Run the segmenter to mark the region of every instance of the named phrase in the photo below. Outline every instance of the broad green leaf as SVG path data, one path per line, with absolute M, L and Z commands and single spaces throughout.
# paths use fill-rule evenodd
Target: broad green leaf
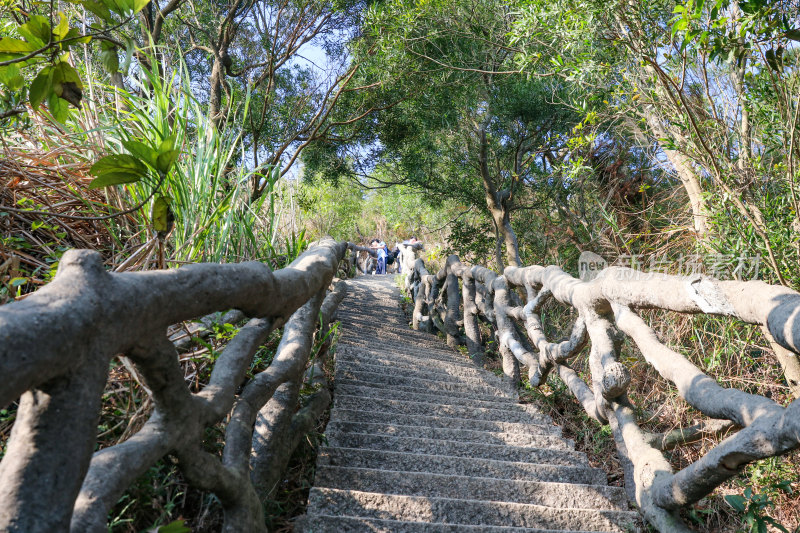
M 63 12 L 59 12 L 59 22 L 52 31 L 54 36 L 56 40 L 62 40 L 66 36 L 69 31 L 69 27 L 67 19 Z
M 791 29 L 785 32 L 784 35 L 788 39 L 796 41 L 800 41 L 800 29 L 796 28 L 795 29 Z
M 69 116 L 69 109 L 68 102 L 64 99 L 63 99 L 54 91 L 47 96 L 48 108 L 50 112 L 57 121 L 63 123 L 65 122 Z
M 6 53 L 25 54 L 35 51 L 39 48 L 29 42 L 18 39 L 7 37 L 0 39 L 0 52 Z
M 52 90 L 52 68 L 48 66 L 41 70 L 31 84 L 29 91 L 29 100 L 32 108 L 37 109 Z
M 92 38 L 90 35 L 83 36 L 78 28 L 70 28 L 66 35 L 64 37 L 65 41 L 67 39 L 71 40 L 74 39 L 74 43 L 85 44 L 90 42 Z
M 739 512 L 744 512 L 746 508 L 746 504 L 747 500 L 745 497 L 738 495 L 726 495 L 724 498 L 727 503 L 732 507 Z
M 143 9 L 150 1 L 151 0 L 133 0 L 133 9 L 134 13 L 137 13 Z
M 82 84 L 78 72 L 68 63 L 64 61 L 60 61 L 53 66 L 53 83 L 73 82 L 82 87 Z
M 157 164 L 158 153 L 146 144 L 139 141 L 131 140 L 121 142 L 123 145 L 130 153 L 141 161 L 146 163 L 155 168 Z
M 132 155 L 124 154 L 114 154 L 102 158 L 95 163 L 90 169 L 90 173 L 98 177 L 108 173 L 121 172 L 125 172 L 134 173 L 143 176 L 147 172 L 147 168 L 139 159 Z
M 17 65 L 12 64 L 4 67 L 0 67 L 0 82 L 7 86 L 12 91 L 16 91 L 20 89 L 24 83 L 25 79 L 21 76 L 19 68 Z
M 160 233 L 166 233 L 171 229 L 172 221 L 172 215 L 170 211 L 169 199 L 168 197 L 158 196 L 154 201 L 151 212 L 151 222 L 154 230 Z
M 111 18 L 111 13 L 108 7 L 104 3 L 100 1 L 88 0 L 83 0 L 75 2 L 80 4 L 93 14 L 103 21 L 109 21 Z
M 145 175 L 147 170 L 144 164 L 139 161 L 136 157 L 126 154 L 116 154 L 103 157 L 99 160 L 91 167 L 90 172 L 98 177 L 91 182 L 89 186 L 91 189 L 127 183 L 134 183 L 142 179 Z
M 162 152 L 158 155 L 156 167 L 159 172 L 164 173 L 168 173 L 180 153 L 180 150 L 171 150 L 166 152 Z
M 110 10 L 120 14 L 126 14 L 133 10 L 133 0 L 102 0 L 103 2 Z
M 50 41 L 51 36 L 50 23 L 49 19 L 41 15 L 32 15 L 25 24 L 21 25 L 18 30 L 23 37 L 31 43 L 40 48 Z
M 677 19 L 673 25 L 672 34 L 674 35 L 679 31 L 685 30 L 687 28 L 688 24 L 688 19 L 684 17 L 684 18 Z
M 128 172 L 121 171 L 119 172 L 111 172 L 101 175 L 90 182 L 89 188 L 93 189 L 122 184 L 135 183 L 142 179 L 142 175 Z
M 180 150 L 175 150 L 176 135 L 171 135 L 163 140 L 159 145 L 157 162 L 156 167 L 161 173 L 167 173 L 180 153 Z
M 159 152 L 166 152 L 174 150 L 177 137 L 173 134 L 162 141 L 159 146 Z
M 59 97 L 79 108 L 82 98 L 82 88 L 83 86 L 78 73 L 73 67 L 64 61 L 60 61 L 53 67 L 52 80 L 53 91 Z

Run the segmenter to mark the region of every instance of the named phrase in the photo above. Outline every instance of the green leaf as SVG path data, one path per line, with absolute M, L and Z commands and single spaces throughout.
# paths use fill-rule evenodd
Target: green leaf
M 130 153 L 141 161 L 155 168 L 157 160 L 158 153 L 148 145 L 142 142 L 134 140 L 122 141 L 123 145 Z
M 4 53 L 25 54 L 35 51 L 40 48 L 28 42 L 18 39 L 7 37 L 0 39 L 0 52 Z
M 788 39 L 796 41 L 800 41 L 800 29 L 796 28 L 795 29 L 791 29 L 785 32 L 784 35 Z
M 18 66 L 12 64 L 4 67 L 0 67 L 0 82 L 7 86 L 12 91 L 16 91 L 21 88 L 25 81 L 21 74 Z
M 70 28 L 64 38 L 66 40 L 73 40 L 74 38 L 74 43 L 83 44 L 89 43 L 93 38 L 89 35 L 82 35 L 78 28 Z
M 52 90 L 52 67 L 48 66 L 41 70 L 31 84 L 29 91 L 29 100 L 32 108 L 37 109 Z
M 48 108 L 50 112 L 57 121 L 63 123 L 66 121 L 69 116 L 69 109 L 68 102 L 60 97 L 54 90 L 47 96 Z
M 78 73 L 73 67 L 64 61 L 60 61 L 53 66 L 52 79 L 53 92 L 59 97 L 79 108 L 82 97 L 82 88 L 83 86 Z
M 82 87 L 82 84 L 78 73 L 75 68 L 65 61 L 60 61 L 53 66 L 53 83 L 73 82 Z
M 159 196 L 154 200 L 151 212 L 151 222 L 154 230 L 160 233 L 167 233 L 171 230 L 174 219 L 170 208 L 169 197 Z
M 146 166 L 137 158 L 131 155 L 125 154 L 114 154 L 102 158 L 95 163 L 90 169 L 90 173 L 96 176 L 100 176 L 112 172 L 128 172 L 137 173 L 143 176 L 147 171 Z
M 48 18 L 41 15 L 32 15 L 25 24 L 21 25 L 18 29 L 19 33 L 29 42 L 38 47 L 42 47 L 50 41 L 51 35 L 50 22 Z
M 169 151 L 160 153 L 157 158 L 156 167 L 159 172 L 164 173 L 168 173 L 177 158 L 180 154 L 180 150 L 171 150 Z
M 175 147 L 175 143 L 177 138 L 175 134 L 173 134 L 162 141 L 159 146 L 159 152 L 163 152 L 172 151 Z
M 96 178 L 89 183 L 89 189 L 93 189 L 123 184 L 136 183 L 142 179 L 142 175 L 121 171 L 119 172 L 113 172 L 104 174 Z
M 97 188 L 120 184 L 137 182 L 145 176 L 147 171 L 146 167 L 135 156 L 124 154 L 117 154 L 104 157 L 99 160 L 91 167 L 90 172 L 98 177 L 90 183 L 89 188 Z
M 126 14 L 133 10 L 133 0 L 102 0 L 103 2 L 110 10 L 120 14 Z
M 747 499 L 742 496 L 738 495 L 726 495 L 724 498 L 727 503 L 736 510 L 741 513 L 745 512 Z
M 109 9 L 103 2 L 91 0 L 77 0 L 74 2 L 81 5 L 89 11 L 100 19 L 104 21 L 109 21 L 112 17 L 111 13 Z
M 159 172 L 167 173 L 179 155 L 181 150 L 175 150 L 176 136 L 172 135 L 164 139 L 161 143 L 158 150 L 159 154 L 158 155 L 156 167 Z
M 15 277 L 10 280 L 9 283 L 10 286 L 15 288 L 25 284 L 29 281 L 27 277 Z
M 134 13 L 138 13 L 140 11 L 148 4 L 149 4 L 150 0 L 133 0 L 133 9 Z
M 62 40 L 66 36 L 69 31 L 69 25 L 66 17 L 63 12 L 59 12 L 59 22 L 56 26 L 52 31 L 53 34 L 56 40 Z
M 135 42 L 131 38 L 127 36 L 123 36 L 126 46 L 126 50 L 122 65 L 120 69 L 122 72 L 126 73 L 130 65 L 135 49 Z

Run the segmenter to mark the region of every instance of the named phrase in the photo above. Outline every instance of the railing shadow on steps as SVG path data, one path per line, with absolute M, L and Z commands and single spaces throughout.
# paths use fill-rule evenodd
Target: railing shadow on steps
M 107 531 L 107 515 L 127 488 L 161 458 L 171 452 L 189 484 L 217 495 L 225 512 L 224 531 L 266 532 L 261 501 L 273 492 L 293 450 L 331 402 L 320 357 L 307 369 L 315 331 L 320 323 L 320 339 L 326 336 L 333 315 L 347 288 L 341 281 L 328 290 L 341 265 L 349 272 L 361 247 L 326 239 L 314 244 L 286 268 L 272 272 L 264 263 L 197 264 L 166 271 L 107 273 L 98 254 L 84 249 L 65 252 L 54 281 L 21 301 L 0 307 L 0 407 L 20 399 L 17 415 L 0 469 L 0 531 L 32 533 L 57 531 L 90 532 Z M 225 347 L 213 367 L 208 384 L 198 393 L 190 393 L 180 368 L 176 346 L 166 334 L 169 325 L 234 308 L 251 318 Z M 140 376 L 154 403 L 154 411 L 141 429 L 125 441 L 95 452 L 101 400 L 112 358 L 123 353 L 126 365 Z M 244 378 L 260 345 L 281 325 L 284 332 L 271 365 L 248 381 Z M 228 419 L 222 459 L 201 449 L 206 428 Z M 299 389 L 303 381 L 320 387 L 298 411 Z
M 417 248 L 401 247 L 401 260 L 408 275 L 404 285 L 414 303 L 412 328 L 445 333 L 449 345 L 466 344 L 470 358 L 481 367 L 483 363 L 483 346 L 478 322 L 479 318 L 491 325 L 499 346 L 504 374 L 513 385 L 520 382 L 520 365 L 526 365 L 531 386 L 542 385 L 550 373 L 556 373 L 592 418 L 611 427 L 625 472 L 626 489 L 648 521 L 661 532 L 690 531 L 677 515 L 678 509 L 694 504 L 753 461 L 790 452 L 800 446 L 800 399 L 784 407 L 765 397 L 723 387 L 679 353 L 663 344 L 636 310 L 659 309 L 684 313 L 728 316 L 750 324 L 760 325 L 769 339 L 793 356 L 800 353 L 800 292 L 758 281 L 721 281 L 701 275 L 686 277 L 641 272 L 627 268 L 607 267 L 593 281 L 579 281 L 555 266 L 507 267 L 501 276 L 481 266 L 468 266 L 453 254 L 436 274 L 428 273 L 422 260 L 415 257 Z M 710 419 L 696 426 L 656 436 L 641 430 L 626 392 L 631 375 L 617 357 L 624 334 L 632 339 L 648 363 L 664 378 L 674 384 L 680 397 Z M 578 314 L 569 339 L 552 343 L 545 337 L 540 310 L 550 298 L 575 309 Z M 732 433 L 708 453 L 676 473 L 661 452 L 677 442 L 692 442 L 711 434 L 722 435 Z M 589 343 L 590 384 L 585 383 L 569 363 Z M 525 291 L 524 303 L 514 289 Z M 464 338 L 459 334 L 463 322 Z

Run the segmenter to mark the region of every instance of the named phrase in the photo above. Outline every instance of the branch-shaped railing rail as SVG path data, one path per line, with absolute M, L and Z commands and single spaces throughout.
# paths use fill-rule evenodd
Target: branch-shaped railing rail
M 760 325 L 773 342 L 793 355 L 800 353 L 800 293 L 758 281 L 720 281 L 702 276 L 686 277 L 643 273 L 626 268 L 608 267 L 594 280 L 582 282 L 555 266 L 507 267 L 502 276 L 482 267 L 465 265 L 453 254 L 436 274 L 429 273 L 421 259 L 414 259 L 414 251 L 406 249 L 402 261 L 415 264 L 406 279 L 406 288 L 414 301 L 413 328 L 442 331 L 450 344 L 465 342 L 470 356 L 479 366 L 483 360 L 483 347 L 478 319 L 488 323 L 498 343 L 505 375 L 516 384 L 520 377 L 520 365 L 527 366 L 530 383 L 539 387 L 551 372 L 557 374 L 591 417 L 612 427 L 617 448 L 625 468 L 626 486 L 638 503 L 645 518 L 660 531 L 689 531 L 674 511 L 694 503 L 740 472 L 749 462 L 786 453 L 800 446 L 800 400 L 784 407 L 768 398 L 721 386 L 681 354 L 662 343 L 637 311 L 641 309 L 661 309 L 682 313 L 730 316 L 746 323 Z M 690 405 L 711 419 L 707 422 L 656 438 L 640 428 L 626 392 L 631 375 L 618 358 L 623 334 L 633 339 L 647 362 L 676 387 L 679 395 Z M 722 434 L 735 427 L 740 428 L 691 465 L 675 473 L 660 451 L 710 433 Z M 545 337 L 540 310 L 550 298 L 575 309 L 578 315 L 569 338 L 553 343 Z M 587 385 L 569 363 L 582 352 L 587 343 L 591 383 Z M 513 289 L 524 291 L 524 302 Z M 465 338 L 459 337 L 462 323 Z
M 292 451 L 329 404 L 330 394 L 324 385 L 297 411 L 299 388 L 304 377 L 313 384 L 325 385 L 320 359 L 305 373 L 320 318 L 323 337 L 346 288 L 342 283 L 327 291 L 349 247 L 356 254 L 353 245 L 328 239 L 315 244 L 286 268 L 274 272 L 261 263 L 191 265 L 174 270 L 131 273 L 107 273 L 97 253 L 77 249 L 64 254 L 54 281 L 23 300 L 0 308 L 0 407 L 20 399 L 16 418 L 0 468 L 0 530 L 13 532 L 106 531 L 107 514 L 134 480 L 169 452 L 174 454 L 188 483 L 217 495 L 225 512 L 225 532 L 266 532 L 261 502 L 273 492 Z M 171 324 L 234 308 L 251 318 L 227 345 L 215 363 L 207 385 L 199 392 L 191 394 L 180 369 L 176 347 L 165 334 Z M 131 361 L 153 399 L 154 411 L 143 427 L 128 440 L 95 452 L 98 419 L 111 358 L 122 353 Z M 285 330 L 271 365 L 248 381 L 244 378 L 260 345 L 281 325 Z M 202 449 L 205 429 L 228 418 L 222 459 Z

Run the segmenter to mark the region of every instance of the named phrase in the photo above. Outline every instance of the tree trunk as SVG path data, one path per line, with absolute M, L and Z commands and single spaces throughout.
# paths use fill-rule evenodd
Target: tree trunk
M 708 233 L 708 227 L 706 221 L 707 213 L 701 185 L 697 174 L 692 167 L 690 159 L 686 155 L 676 150 L 666 148 L 662 140 L 671 137 L 664 126 L 654 114 L 652 109 L 648 109 L 643 112 L 652 134 L 658 141 L 667 158 L 674 168 L 688 196 L 693 216 L 693 225 L 699 241 L 703 239 Z

